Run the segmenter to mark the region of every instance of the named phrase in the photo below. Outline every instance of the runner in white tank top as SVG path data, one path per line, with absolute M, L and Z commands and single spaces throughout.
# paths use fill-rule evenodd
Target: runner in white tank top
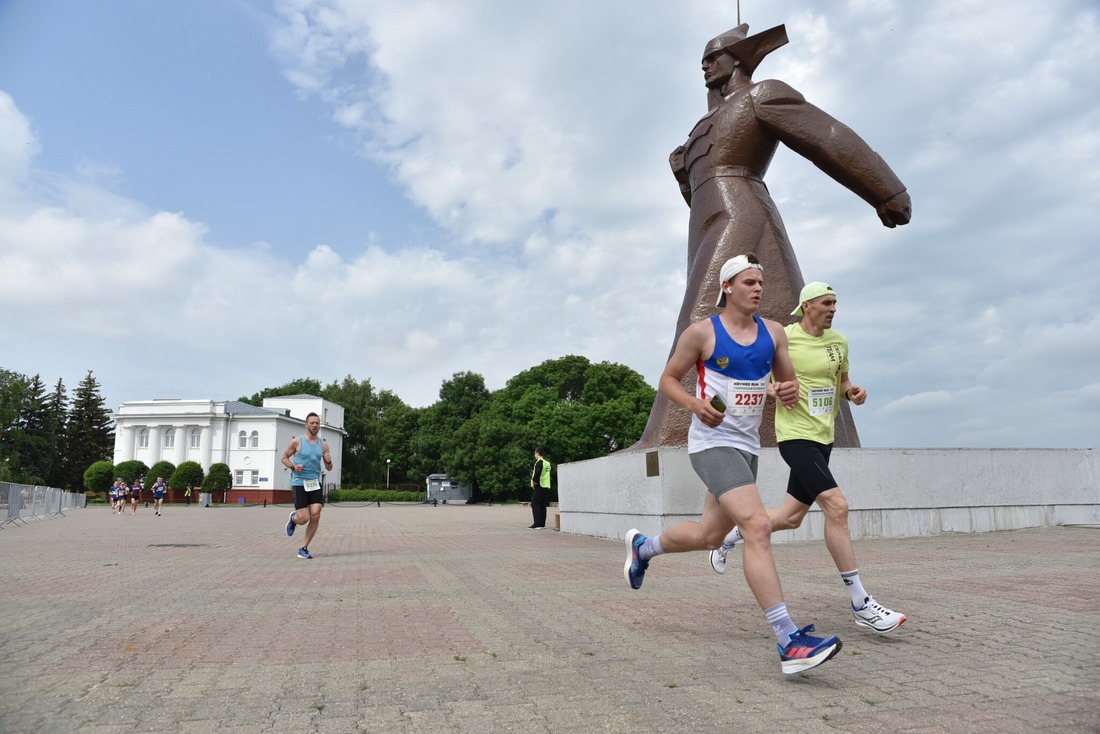
M 787 335 L 778 323 L 757 316 L 763 289 L 762 267 L 752 254 L 729 259 L 720 270 L 719 316 L 693 324 L 683 331 L 660 379 L 659 389 L 666 398 L 693 414 L 688 447 L 691 464 L 708 488 L 700 522 L 682 521 L 649 539 L 635 528 L 627 532 L 624 576 L 632 588 L 640 589 L 651 558 L 659 554 L 716 549 L 736 523 L 745 540 L 744 576 L 776 637 L 783 674 L 793 674 L 818 666 L 835 656 L 842 647 L 838 637 L 812 637 L 813 625 L 797 628 L 788 612 L 770 548 L 771 523 L 755 483 L 761 421 L 769 371 L 774 372 L 776 398 L 787 409 L 798 401 L 798 385 L 787 349 Z M 685 391 L 681 380 L 693 367 L 698 371 L 699 385 L 694 396 Z M 715 407 L 715 395 L 723 401 Z

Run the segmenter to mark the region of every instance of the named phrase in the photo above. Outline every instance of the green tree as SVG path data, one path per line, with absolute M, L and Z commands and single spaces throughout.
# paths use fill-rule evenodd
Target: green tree
M 199 463 L 192 461 L 184 461 L 172 473 L 168 482 L 169 486 L 173 489 L 183 491 L 187 486 L 196 487 L 201 487 L 204 477 L 203 469 Z
M 409 464 L 408 470 L 414 477 L 423 478 L 434 473 L 447 472 L 442 461 L 443 445 L 446 429 L 440 414 L 439 403 L 416 410 L 406 456 Z
M 200 487 L 202 492 L 209 493 L 229 491 L 232 487 L 233 480 L 231 471 L 229 466 L 224 463 L 213 463 L 205 477 L 201 481 Z
M 12 371 L 0 369 L 0 461 L 4 466 L 6 475 L 12 477 L 14 481 L 20 481 L 19 477 L 23 474 L 24 454 L 26 439 L 22 418 L 28 403 L 30 391 L 30 382 L 25 376 Z
M 48 463 L 49 470 L 44 478 L 46 484 L 53 487 L 63 487 L 67 471 L 67 458 L 65 454 L 65 439 L 67 432 L 69 413 L 67 392 L 62 379 L 58 378 L 53 391 L 47 398 L 44 431 L 48 441 L 45 451 L 51 459 Z
M 379 483 L 385 479 L 387 467 L 386 460 L 390 460 L 389 470 L 391 486 L 402 482 L 419 481 L 418 476 L 412 472 L 413 465 L 408 451 L 418 428 L 415 410 L 406 404 L 390 390 L 383 390 L 378 396 L 377 426 L 374 434 L 376 438 L 374 455 L 375 463 L 370 466 Z
M 340 383 L 334 382 L 314 394 L 341 405 L 344 409 L 344 429 L 346 433 L 340 458 L 343 484 L 360 484 L 371 481 L 372 467 L 376 465 L 378 456 L 377 426 L 381 409 L 369 379 L 359 382 L 348 374 Z
M 110 459 L 113 453 L 114 439 L 110 412 L 105 408 L 99 385 L 90 370 L 75 391 L 67 428 L 65 445 L 69 475 L 66 487 L 81 486 L 84 468 L 97 461 Z
M 478 467 L 476 451 L 472 450 L 476 443 L 475 437 L 480 433 L 481 415 L 490 402 L 491 394 L 485 385 L 484 379 L 480 374 L 464 372 L 455 374 L 452 379 L 443 383 L 440 392 L 439 410 L 435 427 L 440 444 L 440 466 L 448 467 L 445 471 L 461 481 L 470 482 L 478 488 Z
M 174 464 L 166 460 L 162 460 L 154 464 L 149 470 L 145 477 L 143 486 L 145 490 L 151 490 L 158 477 L 163 477 L 166 483 L 174 473 L 176 468 Z
M 135 459 L 122 462 L 115 466 L 115 476 L 124 480 L 129 486 L 136 480 L 144 480 L 147 476 L 149 472 L 149 468 L 140 460 Z
M 50 433 L 51 420 L 49 416 L 48 397 L 45 386 L 38 374 L 29 380 L 27 399 L 21 414 L 20 425 L 22 432 L 19 452 L 22 458 L 21 476 L 16 480 L 30 484 L 45 484 L 56 460 L 56 454 L 50 449 L 56 445 L 55 437 Z
M 494 393 L 475 421 L 461 430 L 457 437 L 468 453 L 465 467 L 454 460 L 448 463 L 448 471 L 464 481 L 474 481 L 482 492 L 494 499 L 527 497 L 534 448 L 542 445 L 553 465 L 604 456 L 634 443 L 641 435 L 656 391 L 644 382 L 638 373 L 625 366 L 606 362 L 593 364 L 583 357 L 573 355 L 542 363 L 513 377 L 504 388 Z
M 82 478 L 84 487 L 89 491 L 96 492 L 108 492 L 114 481 L 114 467 L 111 461 L 101 460 L 92 463 L 84 473 Z
M 322 388 L 314 379 L 299 379 L 278 388 L 268 388 L 242 400 L 259 406 L 264 397 L 307 393 L 319 396 L 343 406 L 345 436 L 341 460 L 343 485 L 381 483 L 386 477 L 386 459 L 390 459 L 390 483 L 420 482 L 431 473 L 444 472 L 473 485 L 476 494 L 502 499 L 526 497 L 535 446 L 543 445 L 552 464 L 602 457 L 635 443 L 643 431 L 656 392 L 631 368 L 607 362 L 594 364 L 584 357 L 570 355 L 548 361 L 514 376 L 501 391 L 490 393 L 481 374 L 459 371 L 441 385 L 438 401 L 425 408 L 411 408 L 391 391 L 375 389 L 369 379 L 360 381 L 350 376 Z
M 431 474 L 442 472 L 450 474 L 461 481 L 476 481 L 475 460 L 469 440 L 471 432 L 476 435 L 476 429 L 466 425 L 472 423 L 476 426 L 476 419 L 490 402 L 491 394 L 486 387 L 483 376 L 469 371 L 454 374 L 451 379 L 443 381 L 439 393 L 439 401 L 420 412 L 417 429 L 411 441 L 411 447 L 418 480 Z

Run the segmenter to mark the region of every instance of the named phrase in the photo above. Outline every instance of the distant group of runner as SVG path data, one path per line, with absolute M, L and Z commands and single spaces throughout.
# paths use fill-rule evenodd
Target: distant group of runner
M 132 515 L 136 516 L 143 489 L 141 479 L 135 479 L 129 487 L 123 479 L 119 478 L 113 484 L 108 493 L 112 511 L 120 515 L 129 507 Z M 158 477 L 151 489 L 155 516 L 161 516 L 163 501 L 168 487 L 163 477 Z

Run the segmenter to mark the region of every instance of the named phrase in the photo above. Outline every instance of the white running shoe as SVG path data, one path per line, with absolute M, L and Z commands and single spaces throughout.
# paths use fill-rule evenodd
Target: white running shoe
M 874 631 L 880 634 L 885 634 L 894 630 L 907 620 L 903 613 L 891 610 L 882 606 L 872 597 L 867 597 L 863 607 L 859 609 L 852 608 L 856 624 Z
M 736 546 L 728 546 L 722 545 L 720 548 L 713 550 L 709 553 L 710 564 L 713 570 L 719 574 L 724 574 L 727 569 L 728 552 Z

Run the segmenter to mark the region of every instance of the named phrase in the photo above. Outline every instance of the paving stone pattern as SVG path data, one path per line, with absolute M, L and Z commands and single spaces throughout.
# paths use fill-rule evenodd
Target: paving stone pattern
M 846 593 L 821 541 L 775 544 L 774 553 L 795 623 L 842 636 L 844 649 L 832 662 L 805 674 L 782 676 L 771 633 L 741 576 L 739 549 L 725 577 L 711 572 L 705 552 L 655 558 L 641 590 L 632 592 L 622 577 L 623 543 L 527 529 L 531 512 L 524 506 L 384 505 L 326 507 L 310 561 L 296 558 L 299 537 L 285 537 L 286 507 L 167 507 L 160 518 L 145 508 L 116 517 L 103 505 L 69 511 L 66 516 L 0 531 L 0 732 L 308 732 L 409 734 L 422 732 L 587 734 L 593 732 L 911 732 L 1100 732 L 1100 528 L 1078 527 L 856 542 L 861 574 L 869 591 L 910 618 L 896 633 L 881 637 L 853 625 Z

